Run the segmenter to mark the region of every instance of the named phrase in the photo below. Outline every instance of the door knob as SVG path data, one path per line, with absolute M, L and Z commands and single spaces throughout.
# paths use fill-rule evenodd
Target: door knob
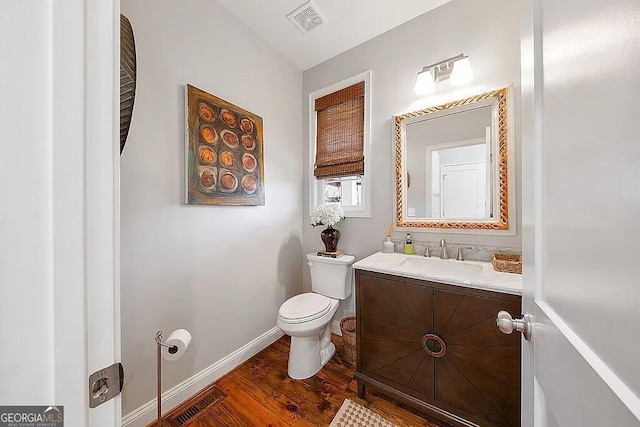
M 511 334 L 515 330 L 523 333 L 524 338 L 528 341 L 531 341 L 532 331 L 532 327 L 531 316 L 526 312 L 521 319 L 515 319 L 506 311 L 501 311 L 497 314 L 496 323 L 501 332 L 505 334 Z

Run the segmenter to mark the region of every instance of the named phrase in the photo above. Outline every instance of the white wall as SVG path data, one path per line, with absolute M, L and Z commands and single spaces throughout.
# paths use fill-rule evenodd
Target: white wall
M 122 413 L 126 414 L 155 397 L 155 331 L 162 330 L 167 335 L 176 328 L 186 328 L 193 333 L 192 345 L 182 359 L 163 365 L 163 390 L 170 389 L 275 326 L 278 308 L 285 299 L 301 291 L 302 261 L 302 129 L 301 125 L 302 73 L 215 1 L 122 0 L 122 11 L 131 21 L 136 39 L 138 60 L 138 87 L 131 129 L 121 162 L 122 224 L 122 347 L 126 378 Z M 255 113 L 264 119 L 266 205 L 261 207 L 191 206 L 184 205 L 184 86 L 189 83 Z
M 337 226 L 342 235 L 339 248 L 360 258 L 382 249 L 383 223 L 392 223 L 393 196 L 392 141 L 391 116 L 442 102 L 445 98 L 454 99 L 514 83 L 515 93 L 519 93 L 520 65 L 520 18 L 519 3 L 511 0 L 455 0 L 444 5 L 321 64 L 304 72 L 303 103 L 305 110 L 303 115 L 305 140 L 308 139 L 308 94 L 314 91 L 369 69 L 373 71 L 372 94 L 372 169 L 365 172 L 372 177 L 372 218 L 348 218 Z M 416 76 L 423 66 L 460 53 L 469 55 L 476 77 L 469 86 L 454 92 L 446 82 L 439 86 L 435 95 L 419 100 L 413 91 Z M 414 233 L 414 240 L 436 241 L 443 237 L 452 242 L 501 246 L 519 248 L 521 244 L 520 235 L 505 237 L 435 233 Z M 309 226 L 307 206 L 305 203 L 305 228 L 304 232 L 305 252 L 311 252 L 322 248 L 318 230 Z M 516 132 L 518 128 L 519 102 L 516 96 L 515 108 Z M 516 136 L 516 165 L 520 165 L 519 140 Z M 520 195 L 520 172 L 517 168 L 517 194 Z M 309 276 L 305 269 L 305 288 L 310 287 Z M 395 233 L 394 238 L 404 238 L 404 233 Z M 306 142 L 304 160 L 308 158 Z M 306 172 L 304 190 L 308 188 Z M 305 160 L 305 172 L 310 167 Z M 518 221 L 521 212 L 518 206 Z
M 2 328 L 1 362 L 0 405 L 41 405 L 53 403 L 54 391 L 53 367 L 54 363 L 54 347 L 52 260 L 53 255 L 52 204 L 52 116 L 51 65 L 51 35 L 50 8 L 34 2 L 11 1 L 2 5 L 0 32 L 0 56 L 4 65 L 0 68 L 0 128 L 3 134 L 0 149 L 0 243 L 0 324 Z

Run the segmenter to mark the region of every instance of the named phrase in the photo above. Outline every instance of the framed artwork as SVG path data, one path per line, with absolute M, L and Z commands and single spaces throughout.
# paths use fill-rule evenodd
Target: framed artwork
M 186 151 L 185 155 L 186 189 L 186 204 L 222 205 L 241 205 L 260 206 L 264 205 L 264 171 L 263 122 L 262 118 L 229 102 L 187 84 L 186 89 Z

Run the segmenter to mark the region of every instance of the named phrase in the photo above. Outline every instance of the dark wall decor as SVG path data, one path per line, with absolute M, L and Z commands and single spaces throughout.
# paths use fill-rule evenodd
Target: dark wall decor
M 135 41 L 132 28 L 130 22 L 125 16 L 121 14 L 120 19 L 120 154 L 123 151 L 129 131 L 133 109 L 136 85 L 136 58 Z
M 186 185 L 186 204 L 223 205 L 264 205 L 263 119 L 259 116 L 192 86 L 186 85 L 186 151 L 185 155 Z

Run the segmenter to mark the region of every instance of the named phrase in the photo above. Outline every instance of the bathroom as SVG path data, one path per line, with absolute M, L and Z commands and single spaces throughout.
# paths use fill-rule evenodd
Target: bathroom
M 189 329 L 194 336 L 192 351 L 175 363 L 165 366 L 164 382 L 169 389 L 275 327 L 278 310 L 283 301 L 310 288 L 310 273 L 304 255 L 323 248 L 319 235 L 322 227 L 310 227 L 310 177 L 308 131 L 309 94 L 371 69 L 370 201 L 370 217 L 347 218 L 335 226 L 341 233 L 339 248 L 359 260 L 381 249 L 385 225 L 392 222 L 394 205 L 391 115 L 421 109 L 420 102 L 438 103 L 438 96 L 458 98 L 511 84 L 519 91 L 520 8 L 517 2 L 495 1 L 481 5 L 473 1 L 452 1 L 355 48 L 301 73 L 260 40 L 247 36 L 247 28 L 216 2 L 188 6 L 172 3 L 149 12 L 150 3 L 124 0 L 121 4 L 122 12 L 130 20 L 135 33 L 139 72 L 135 109 L 128 140 L 121 158 L 121 225 L 123 325 L 136 324 L 123 330 L 123 362 L 129 371 L 123 398 L 124 415 L 153 400 L 155 379 L 154 348 L 147 339 L 158 330 Z M 184 87 L 188 83 L 264 117 L 266 204 L 258 207 L 194 206 L 184 204 L 183 123 L 179 118 L 184 107 Z M 471 56 L 475 80 L 452 96 L 449 83 L 431 98 L 418 97 L 413 89 L 417 72 L 425 65 L 462 52 Z M 514 235 L 496 236 L 413 233 L 417 241 L 438 241 L 445 236 L 453 252 L 456 243 L 520 251 L 521 239 L 518 229 Z M 224 36 L 238 41 L 237 52 L 253 52 L 249 57 L 237 57 L 247 68 L 231 74 L 221 68 L 216 54 L 201 55 L 202 49 Z M 352 296 L 341 303 L 334 318 L 338 320 L 354 312 Z M 419 40 L 425 28 L 448 37 Z M 480 19 L 453 19 L 449 16 L 484 17 Z M 216 339 L 198 340 L 203 333 Z M 394 237 L 404 239 L 404 233 L 399 230 Z M 495 20 L 497 25 L 487 26 L 486 20 Z M 515 101 L 514 111 L 519 111 L 519 101 Z M 219 48 L 222 55 L 234 55 Z M 520 163 L 516 149 L 514 163 Z
M 72 228 L 69 241 L 55 244 L 56 231 L 71 228 L 59 216 L 16 219 L 51 224 L 53 244 L 28 256 L 50 261 L 54 271 L 64 272 L 65 257 L 52 257 L 58 252 L 87 258 L 85 276 L 102 284 L 117 283 L 101 309 L 117 311 L 113 355 L 94 363 L 75 355 L 75 365 L 90 366 L 74 376 L 77 388 L 85 387 L 86 377 L 101 366 L 120 361 L 124 366 L 124 388 L 115 410 L 118 425 L 136 427 L 150 424 L 156 416 L 156 332 L 185 328 L 193 335 L 189 346 L 180 359 L 162 364 L 163 411 L 168 411 L 284 337 L 276 323 L 282 303 L 311 289 L 311 274 L 305 256 L 323 249 L 319 227 L 310 226 L 315 201 L 309 96 L 355 76 L 368 75 L 369 108 L 362 211 L 349 215 L 335 226 L 341 232 L 338 249 L 360 261 L 382 250 L 386 225 L 395 224 L 391 239 L 400 253 L 409 230 L 414 241 L 415 257 L 421 257 L 427 245 L 437 261 L 445 238 L 452 263 L 460 247 L 467 261 L 491 261 L 492 252 L 523 254 L 523 312 L 536 313 L 533 346 L 522 340 L 522 425 L 533 425 L 534 415 L 557 425 L 640 425 L 640 379 L 633 363 L 640 357 L 640 347 L 626 338 L 638 321 L 634 266 L 635 242 L 639 239 L 638 168 L 632 161 L 638 154 L 636 120 L 640 33 L 629 23 L 640 11 L 633 0 L 608 3 L 591 0 L 562 6 L 551 1 L 466 0 L 406 2 L 407 14 L 394 14 L 395 23 L 386 26 L 378 9 L 347 10 L 362 14 L 379 29 L 351 46 L 329 40 L 326 48 L 305 55 L 304 43 L 318 42 L 313 32 L 303 37 L 285 17 L 304 2 L 262 2 L 222 0 L 163 1 L 115 0 L 85 12 L 98 18 L 118 9 L 131 21 L 136 43 L 137 73 L 135 105 L 126 145 L 107 184 L 100 174 L 61 174 L 54 149 L 43 145 L 44 158 L 34 177 L 50 180 L 49 161 L 62 182 L 81 182 L 96 192 L 70 186 L 68 191 L 87 192 L 86 206 L 110 209 L 98 194 L 112 195 L 119 213 L 110 220 L 99 216 L 84 228 Z M 394 116 L 505 87 L 510 88 L 509 229 L 498 232 L 397 227 Z M 185 204 L 185 86 L 189 84 L 261 116 L 264 122 L 264 206 L 214 206 Z M 473 80 L 456 88 L 443 80 L 430 95 L 416 95 L 413 86 L 422 67 L 462 53 L 468 56 L 473 68 Z M 73 275 L 74 289 L 50 283 L 42 288 L 8 290 L 24 296 L 46 289 L 29 310 L 46 312 L 68 327 L 85 322 L 86 315 L 61 308 L 73 303 L 47 300 L 57 289 L 90 301 L 104 297 Z M 43 393 L 23 400 L 33 404 L 59 396 L 69 417 L 91 418 L 89 409 L 73 415 L 75 399 L 50 390 L 68 388 L 51 377 Z M 328 327 L 338 334 L 340 319 L 356 314 L 355 280 Z M 34 327 L 19 332 L 54 345 L 61 333 Z M 338 20 L 336 4 L 314 1 L 330 23 Z M 34 27 L 65 14 L 54 7 L 51 14 L 31 13 Z M 61 190 L 57 187 L 33 209 L 55 207 Z M 86 221 L 72 196 L 59 202 L 74 212 L 79 225 Z M 259 19 L 275 8 L 283 22 L 271 28 Z M 76 355 L 87 353 L 91 344 L 79 339 L 68 346 Z M 48 357 L 24 384 L 34 384 L 52 362 Z M 88 115 L 87 135 L 102 134 L 103 126 Z M 116 37 L 106 29 L 103 38 L 89 39 L 87 45 L 103 46 Z M 111 268 L 97 267 L 93 256 L 112 256 Z M 2 283 L 20 276 L 7 262 Z M 26 280 L 35 283 L 52 272 L 30 272 Z M 21 305 L 6 309 L 7 320 L 20 316 Z M 88 149 L 89 170 L 99 170 L 94 152 Z M 6 199 L 22 201 L 25 196 L 10 188 Z M 0 405 L 11 404 L 9 389 L 2 389 Z M 18 147 L 1 158 L 25 158 Z M 623 317 L 618 331 L 604 327 Z M 88 62 L 86 73 L 93 73 L 100 62 Z M 99 91 L 84 96 L 106 102 Z M 533 359 L 549 370 L 534 372 Z M 5 168 L 10 173 L 25 165 L 18 162 Z M 23 366 L 7 354 L 8 367 Z M 275 42 L 290 38 L 289 51 Z M 574 389 L 582 390 L 574 400 L 565 398 Z M 550 325 L 561 334 L 544 336 Z M 82 35 L 82 25 L 66 27 Z M 393 9 L 403 8 L 403 2 L 391 2 Z M 88 229 L 87 243 L 90 253 L 81 243 Z M 571 367 L 571 379 L 559 374 Z M 7 231 L 8 240 L 23 236 Z M 46 112 L 58 105 L 42 103 Z M 62 319 L 63 310 L 77 317 Z M 24 346 L 23 355 L 35 350 Z

